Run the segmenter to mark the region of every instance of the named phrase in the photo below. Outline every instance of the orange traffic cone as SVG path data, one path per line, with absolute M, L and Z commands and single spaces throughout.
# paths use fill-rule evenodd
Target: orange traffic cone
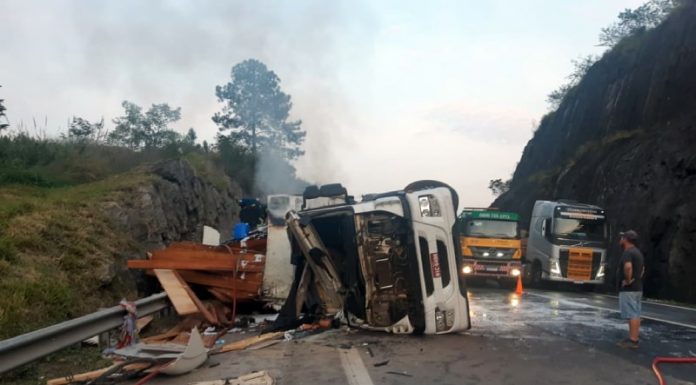
M 515 294 L 520 295 L 524 294 L 523 293 L 523 287 L 522 283 L 521 276 L 518 276 L 517 284 L 516 287 Z

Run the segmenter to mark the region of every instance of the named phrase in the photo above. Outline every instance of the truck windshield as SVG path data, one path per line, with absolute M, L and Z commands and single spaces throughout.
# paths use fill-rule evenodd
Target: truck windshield
M 486 220 L 476 219 L 465 220 L 464 232 L 466 236 L 494 238 L 517 238 L 518 234 L 518 223 L 513 221 Z
M 560 218 L 558 217 L 554 219 L 553 232 L 556 237 L 581 240 L 589 240 L 600 241 L 605 239 L 605 220 L 580 219 Z

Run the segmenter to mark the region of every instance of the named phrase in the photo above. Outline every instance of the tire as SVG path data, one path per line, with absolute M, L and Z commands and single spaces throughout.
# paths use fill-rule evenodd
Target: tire
M 542 288 L 544 283 L 542 277 L 542 269 L 541 264 L 536 260 L 532 265 L 530 276 L 530 286 L 534 288 Z

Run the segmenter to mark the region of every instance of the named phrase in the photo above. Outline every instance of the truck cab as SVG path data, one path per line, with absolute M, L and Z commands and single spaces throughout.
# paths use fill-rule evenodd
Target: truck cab
M 463 273 L 475 280 L 496 279 L 502 286 L 511 287 L 522 273 L 521 255 L 522 256 L 519 225 L 519 215 L 515 213 L 498 211 L 490 208 L 486 209 L 465 208 L 459 216 L 460 235 L 463 264 Z
M 597 206 L 564 200 L 559 201 L 536 201 L 533 210 L 530 222 L 528 243 L 525 258 L 525 279 L 531 286 L 539 286 L 545 281 L 568 282 L 579 284 L 597 285 L 603 283 L 606 267 L 608 238 L 609 234 L 605 210 Z
M 463 331 L 471 327 L 466 287 L 460 273 L 460 256 L 455 235 L 458 198 L 454 190 L 446 184 L 435 181 L 419 181 L 409 185 L 403 190 L 368 195 L 356 203 L 339 184 L 307 188 L 302 211 L 287 213 L 287 221 L 293 247 L 293 262 L 296 266 L 294 287 L 281 313 L 282 317 L 311 313 L 320 318 L 340 318 L 351 326 L 372 330 L 380 330 L 394 333 L 437 334 Z

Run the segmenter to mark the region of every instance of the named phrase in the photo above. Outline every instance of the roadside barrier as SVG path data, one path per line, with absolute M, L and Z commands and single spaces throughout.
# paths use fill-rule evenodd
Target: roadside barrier
M 676 364 L 676 363 L 680 364 L 687 363 L 696 364 L 696 357 L 656 357 L 653 361 L 652 365 L 652 369 L 658 380 L 659 385 L 666 385 L 665 381 L 658 366 L 661 363 L 669 363 Z

